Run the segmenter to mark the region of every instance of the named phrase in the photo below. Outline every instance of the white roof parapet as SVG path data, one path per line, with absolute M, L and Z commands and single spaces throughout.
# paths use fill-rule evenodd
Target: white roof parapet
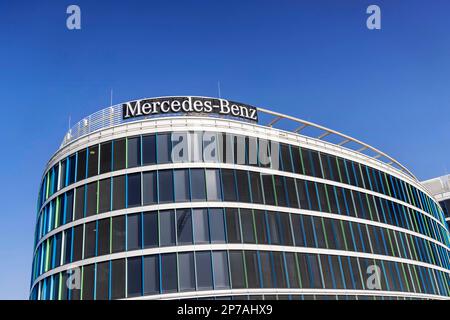
M 418 182 L 416 177 L 405 167 L 396 160 L 383 152 L 361 141 L 339 132 L 311 122 L 265 109 L 257 107 L 258 113 L 271 117 L 270 121 L 265 124 L 259 123 L 259 125 L 275 128 L 282 120 L 287 120 L 295 123 L 295 129 L 291 130 L 282 127 L 278 127 L 278 129 L 298 134 L 306 128 L 315 128 L 321 131 L 320 135 L 309 135 L 302 132 L 301 134 L 308 137 L 343 147 L 346 144 L 346 148 L 370 158 L 374 159 L 402 172 Z M 100 110 L 84 118 L 73 126 L 65 135 L 60 147 L 62 148 L 73 141 L 83 136 L 99 130 L 109 128 L 126 123 L 164 117 L 179 116 L 180 113 L 170 113 L 147 116 L 136 118 L 123 119 L 122 114 L 122 103 L 120 103 Z M 201 116 L 228 118 L 236 119 L 236 118 L 213 113 L 207 114 L 202 113 Z M 340 142 L 336 143 L 321 139 L 332 136 L 338 137 Z M 362 152 L 364 151 L 372 151 L 373 155 Z M 158 97 L 150 99 L 167 98 L 165 97 Z M 238 119 L 240 122 L 246 120 Z M 196 97 L 199 98 L 207 98 L 209 97 Z M 351 143 L 352 147 L 347 146 Z M 213 99 L 219 98 L 209 98 Z
M 424 181 L 422 183 L 430 192 L 433 196 L 442 195 L 440 194 L 450 193 L 450 173 L 449 175 L 445 175 L 440 177 L 435 178 Z

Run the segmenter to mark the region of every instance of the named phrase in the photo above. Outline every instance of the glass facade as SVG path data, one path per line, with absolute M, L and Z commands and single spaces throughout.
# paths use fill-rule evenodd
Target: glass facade
M 278 148 L 273 148 L 269 163 L 256 151 L 271 145 L 271 140 L 221 132 L 208 132 L 208 139 L 201 139 L 204 132 L 186 131 L 136 135 L 94 144 L 63 157 L 44 174 L 39 192 L 30 298 L 44 300 L 96 300 L 183 295 L 189 298 L 189 292 L 203 291 L 206 296 L 230 299 L 354 299 L 450 297 L 450 239 L 444 216 L 450 205 L 445 203 L 440 206 L 426 193 L 412 183 L 373 166 L 296 144 L 280 143 Z M 180 140 L 180 136 L 190 142 L 188 151 L 175 160 L 172 154 Z M 80 275 L 80 286 L 72 289 L 66 285 L 76 267 Z M 377 280 L 374 288 L 369 276 L 371 270 L 376 270 Z M 251 289 L 266 290 L 264 294 L 249 295 Z M 209 152 L 212 142 L 218 147 L 214 152 Z

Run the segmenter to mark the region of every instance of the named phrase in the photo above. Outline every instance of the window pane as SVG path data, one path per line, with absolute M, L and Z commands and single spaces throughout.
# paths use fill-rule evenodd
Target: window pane
M 85 300 L 93 300 L 94 298 L 94 284 L 95 270 L 95 266 L 94 264 L 90 264 L 83 267 L 83 274 L 82 299 Z
M 269 244 L 269 241 L 267 235 L 266 220 L 266 216 L 265 211 L 259 210 L 255 210 L 254 213 L 255 224 L 257 237 L 258 244 Z
M 142 261 L 140 257 L 127 258 L 127 293 L 128 293 L 127 297 L 140 296 L 142 289 Z
M 75 227 L 74 226 L 73 239 L 73 247 L 72 260 L 73 262 L 82 259 L 83 241 L 83 225 L 79 225 Z
M 84 185 L 77 188 L 76 189 L 75 197 L 76 195 L 75 205 L 75 220 L 80 219 L 84 217 L 84 213 L 85 193 L 85 189 Z
M 108 254 L 110 253 L 110 220 L 111 219 L 107 218 L 98 221 L 98 241 L 97 250 L 98 250 L 97 254 L 98 256 Z
M 86 194 L 87 198 L 86 205 L 86 216 L 91 216 L 96 214 L 97 212 L 97 182 L 92 182 L 87 185 L 87 190 Z
M 59 185 L 58 187 L 58 191 L 66 186 L 66 170 L 67 160 L 65 159 L 66 160 L 61 161 L 61 170 L 60 168 L 61 176 Z
M 245 280 L 245 273 L 244 266 L 243 255 L 241 251 L 229 251 L 230 264 L 231 274 L 231 278 L 232 288 L 235 289 L 239 289 L 244 288 L 246 287 Z
M 76 172 L 76 154 L 70 156 L 69 161 L 68 185 L 69 185 L 75 182 Z
M 155 135 L 145 135 L 147 136 L 142 136 L 142 159 L 143 165 L 148 165 L 157 163 L 156 162 L 156 145 L 155 141 L 156 141 Z
M 249 186 L 248 175 L 247 171 L 240 170 L 236 170 L 236 175 L 237 191 L 238 197 L 240 202 L 244 202 L 249 203 L 250 201 L 250 193 Z
M 189 173 L 188 169 L 184 169 L 179 170 L 174 170 L 174 174 L 175 196 L 175 201 L 183 202 L 188 201 L 189 201 L 190 192 L 189 181 Z
M 127 218 L 127 250 L 136 250 L 141 248 L 141 215 L 142 214 L 138 213 L 136 214 L 128 215 Z
M 144 213 L 143 217 L 144 229 L 144 248 L 153 247 L 159 246 L 158 245 L 158 215 L 156 211 L 152 212 Z
M 128 147 L 128 168 L 130 168 L 140 166 L 141 159 L 140 150 L 140 137 L 138 136 L 139 137 L 128 138 L 128 143 L 127 141 Z
M 177 261 L 175 252 L 168 254 L 161 254 L 161 269 L 162 293 L 165 293 L 177 291 Z
M 160 292 L 159 266 L 159 262 L 158 255 L 148 256 L 144 257 L 144 295 L 149 294 L 159 294 Z
M 248 209 L 240 209 L 240 215 L 242 227 L 243 242 L 246 243 L 256 243 L 255 238 L 254 232 L 253 215 L 252 211 Z
M 241 237 L 240 226 L 238 210 L 237 208 L 226 208 L 226 223 L 227 235 L 228 243 L 241 243 Z
M 100 174 L 106 173 L 111 171 L 111 167 L 112 161 L 111 163 L 112 155 L 111 157 L 112 146 L 112 142 L 105 142 L 100 145 Z
M 260 275 L 258 265 L 258 261 L 257 252 L 255 251 L 245 251 L 245 263 L 247 271 L 248 283 L 248 288 L 259 288 L 261 287 L 260 282 Z
M 98 145 L 95 145 L 88 148 L 89 152 L 88 159 L 88 177 L 90 177 L 94 176 L 98 174 L 98 156 L 99 158 L 98 149 Z
M 172 162 L 171 161 L 171 135 L 168 133 L 161 134 L 163 133 L 157 135 L 157 146 L 158 150 L 157 151 L 158 162 L 159 164 Z
M 120 175 L 122 176 L 117 176 L 112 178 L 113 180 L 113 210 L 125 209 L 125 175 Z
M 208 290 L 212 289 L 212 281 L 211 258 L 211 254 L 208 250 L 207 252 L 197 252 L 195 253 L 197 273 L 197 290 Z
M 103 213 L 111 210 L 111 179 L 107 178 L 109 179 L 106 179 L 100 180 L 99 185 L 99 213 Z
M 168 210 L 166 211 L 160 211 L 159 215 L 160 229 L 160 246 L 164 246 L 175 245 L 175 215 L 173 210 Z
M 221 191 L 220 174 L 218 169 L 207 169 L 206 172 L 206 183 L 207 197 L 208 201 L 219 201 L 222 199 L 221 195 Z
M 261 185 L 260 174 L 257 172 L 249 172 L 250 180 L 251 194 L 253 203 L 257 203 L 262 204 L 263 202 L 262 186 Z
M 156 183 L 157 181 L 155 172 L 146 172 L 144 173 L 143 174 L 143 205 L 149 205 L 157 203 L 157 188 Z
M 209 236 L 208 219 L 207 210 L 205 209 L 194 209 L 193 212 L 193 216 L 194 236 L 195 242 L 196 244 L 203 243 L 209 243 Z
M 85 233 L 84 252 L 84 258 L 90 258 L 95 256 L 96 246 L 96 221 L 92 222 L 90 222 L 86 224 L 85 225 Z
M 180 287 L 180 291 L 186 291 L 195 290 L 195 279 L 194 260 L 194 256 L 192 252 L 186 253 L 179 253 L 178 256 L 179 268 L 181 271 L 179 275 L 180 276 L 179 283 Z
M 86 155 L 87 157 L 86 149 L 85 149 L 78 152 L 77 163 L 77 181 L 79 181 L 85 179 L 86 175 Z
M 215 285 L 214 287 L 215 289 L 219 289 L 230 288 L 230 283 L 228 269 L 228 261 L 226 251 L 214 251 L 213 254 L 214 276 Z
M 125 216 L 118 216 L 112 218 L 112 252 L 118 252 L 125 251 Z
M 173 175 L 172 170 L 163 170 L 158 172 L 159 177 L 158 178 L 159 186 L 158 191 L 159 189 L 159 201 L 160 203 L 169 202 L 173 202 Z
M 193 240 L 192 239 L 192 219 L 191 210 L 189 209 L 178 209 L 176 210 L 177 220 L 177 241 L 178 245 L 183 244 L 192 244 Z
M 114 171 L 124 169 L 126 164 L 126 139 L 120 139 L 114 141 L 113 148 L 114 152 L 113 153 L 113 169 Z
M 120 259 L 116 260 L 112 260 L 111 263 L 111 298 L 114 299 L 120 299 L 125 297 L 125 259 Z
M 234 171 L 230 169 L 221 169 L 222 174 L 223 192 L 224 197 L 224 201 L 236 201 L 237 199 L 236 192 L 234 175 Z
M 128 192 L 127 194 L 128 198 L 128 203 L 127 207 L 131 207 L 140 206 L 141 204 L 141 173 L 136 173 L 132 174 L 128 174 Z
M 64 248 L 64 253 L 65 255 L 64 260 L 64 264 L 70 263 L 72 260 L 71 261 L 72 251 L 72 238 L 73 228 L 72 228 L 65 231 L 64 232 L 64 243 L 65 241 Z
M 97 263 L 96 288 L 96 300 L 108 300 L 109 296 L 109 261 L 105 262 Z
M 206 199 L 205 177 L 205 173 L 204 169 L 191 169 L 191 181 L 192 191 L 191 189 L 192 196 L 191 194 L 192 201 L 205 201 Z
M 275 198 L 273 186 L 273 177 L 270 175 L 262 175 L 262 178 L 264 190 L 264 194 L 265 204 L 270 205 L 275 205 Z
M 224 218 L 223 209 L 209 209 L 209 221 L 210 229 L 211 243 L 224 243 L 225 241 L 225 231 Z

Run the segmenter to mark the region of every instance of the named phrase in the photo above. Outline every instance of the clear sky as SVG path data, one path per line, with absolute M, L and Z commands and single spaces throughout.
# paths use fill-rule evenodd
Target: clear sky
M 0 298 L 28 298 L 38 185 L 46 162 L 58 147 L 67 129 L 70 115 L 73 123 L 109 104 L 111 87 L 114 91 L 114 103 L 145 97 L 168 95 L 194 95 L 217 96 L 217 80 L 221 83 L 222 97 L 283 112 L 327 126 L 353 136 L 386 152 L 404 164 L 422 180 L 447 173 L 450 168 L 450 4 L 448 0 L 419 1 L 405 0 L 285 1 L 245 0 L 209 1 L 205 0 L 153 1 L 44 1 L 0 0 L 0 98 L 2 119 L 0 129 L 2 145 L 0 160 Z M 66 28 L 66 7 L 75 3 L 81 7 L 81 30 L 71 31 Z M 381 7 L 381 30 L 367 30 L 366 25 L 366 9 L 372 3 Z

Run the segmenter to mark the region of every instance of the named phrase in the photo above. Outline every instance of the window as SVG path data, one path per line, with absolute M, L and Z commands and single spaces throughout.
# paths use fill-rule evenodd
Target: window
M 223 209 L 209 209 L 209 223 L 210 229 L 211 243 L 224 243 L 225 241 L 225 231 L 224 218 Z
M 281 243 L 281 238 L 280 231 L 278 227 L 277 217 L 277 213 L 273 212 L 267 212 L 268 230 L 269 228 L 270 238 L 271 244 L 278 245 L 282 244 Z
M 63 188 L 66 186 L 66 173 L 67 159 L 60 161 L 60 170 L 61 174 L 60 181 L 58 188 L 58 190 L 62 189 Z
M 250 203 L 250 193 L 249 186 L 248 175 L 247 171 L 240 170 L 236 170 L 236 175 L 237 191 L 238 197 L 240 202 L 243 202 Z
M 292 172 L 292 167 L 290 151 L 290 146 L 286 144 L 280 144 L 280 151 L 283 169 L 283 171 Z
M 75 204 L 75 220 L 80 219 L 84 217 L 84 213 L 85 193 L 85 187 L 84 185 L 77 188 L 76 187 L 76 191 L 75 195 L 76 197 Z
M 227 235 L 228 243 L 241 243 L 241 237 L 240 226 L 238 209 L 236 208 L 227 208 L 225 209 L 226 213 L 226 217 Z
M 142 214 L 138 213 L 136 214 L 132 214 L 127 216 L 127 250 L 136 250 L 141 248 L 141 241 L 142 237 L 141 230 L 141 215 Z
M 157 177 L 155 172 L 146 172 L 144 173 L 143 174 L 143 205 L 149 205 L 157 203 L 158 198 L 157 191 Z
M 247 274 L 248 288 L 259 288 L 261 287 L 260 282 L 260 275 L 258 265 L 258 261 L 257 252 L 255 251 L 245 251 L 245 263 L 247 271 Z
M 177 291 L 177 259 L 175 253 L 168 254 L 161 254 L 161 271 L 162 293 L 174 292 Z
M 114 171 L 118 170 L 125 169 L 126 165 L 126 139 L 118 139 L 120 140 L 115 140 L 113 146 L 113 169 Z
M 126 208 L 125 207 L 125 175 L 120 175 L 122 176 L 117 176 L 112 178 L 113 182 L 113 210 L 117 210 Z
M 125 216 L 118 216 L 112 218 L 112 251 L 113 253 L 118 252 L 125 251 Z
M 97 182 L 92 182 L 87 185 L 87 190 L 86 194 L 87 198 L 86 205 L 86 216 L 91 216 L 96 214 L 97 212 Z
M 196 244 L 203 243 L 209 243 L 209 236 L 208 219 L 207 210 L 205 209 L 194 209 L 193 212 L 193 216 L 194 236 L 194 240 Z
M 221 195 L 221 191 L 220 174 L 218 169 L 206 169 L 206 180 L 207 200 L 210 201 L 221 201 L 222 197 Z
M 74 203 L 73 198 L 74 194 L 72 190 L 66 192 L 66 200 L 65 207 L 66 205 L 65 211 L 66 209 L 65 215 L 65 219 L 64 223 L 67 223 L 72 221 L 73 219 L 73 205 Z
M 169 133 L 165 133 L 163 134 L 158 134 L 157 137 L 157 149 L 158 147 L 157 153 L 158 163 L 160 164 L 167 163 L 171 162 L 171 153 L 172 149 L 171 144 L 171 134 Z
M 142 291 L 142 257 L 134 257 L 132 258 L 128 258 L 127 263 L 127 297 L 140 296 Z
M 173 202 L 173 175 L 172 170 L 161 170 L 163 171 L 158 171 L 159 195 L 159 201 L 160 203 L 169 202 Z
M 148 165 L 155 164 L 156 162 L 156 140 L 155 135 L 145 135 L 147 136 L 142 136 L 142 159 L 143 165 Z
M 88 153 L 88 177 L 90 177 L 94 176 L 98 174 L 98 160 L 99 154 L 98 149 L 99 149 L 98 145 L 95 145 L 88 148 L 89 155 Z
M 283 253 L 281 252 L 271 252 L 273 264 L 273 270 L 275 283 L 274 287 L 281 288 L 287 288 L 286 276 L 284 266 L 284 260 Z
M 249 172 L 250 180 L 251 194 L 253 203 L 256 203 L 261 204 L 265 201 L 263 201 L 262 187 L 260 178 L 260 174 L 257 172 Z
M 179 280 L 180 291 L 188 291 L 195 290 L 195 275 L 194 260 L 194 256 L 192 252 L 188 252 L 186 253 L 179 253 L 178 258 L 179 268 L 181 271 L 179 275 L 180 279 Z
M 159 262 L 158 255 L 153 255 L 151 256 L 145 256 L 144 259 L 144 295 L 151 294 L 156 294 L 160 293 Z
M 262 175 L 262 178 L 264 190 L 264 194 L 265 204 L 268 205 L 275 205 L 275 198 L 273 186 L 273 177 L 270 175 Z
M 64 260 L 64 264 L 70 263 L 72 260 L 71 261 L 72 251 L 72 234 L 73 230 L 72 228 L 62 232 L 64 232 L 64 255 L 65 255 Z
M 136 167 L 141 165 L 141 150 L 140 137 L 138 136 L 139 137 L 128 138 L 127 145 L 128 143 L 128 168 Z
M 192 215 L 190 209 L 178 209 L 177 211 L 176 209 L 177 221 L 177 241 L 178 245 L 183 244 L 192 244 L 193 240 L 192 229 Z
M 286 189 L 286 195 L 288 199 L 288 203 L 289 207 L 294 208 L 299 208 L 299 204 L 297 196 L 297 191 L 295 182 L 295 178 L 285 177 Z
M 174 174 L 175 196 L 175 201 L 182 202 L 189 201 L 190 193 L 189 172 L 187 169 L 182 169 L 178 170 L 174 170 Z
M 86 149 L 85 149 L 78 152 L 77 161 L 77 182 L 86 178 L 86 158 L 87 154 L 86 153 Z
M 212 281 L 211 258 L 211 252 L 207 251 L 200 251 L 195 253 L 196 264 L 197 270 L 197 290 L 208 290 L 212 289 Z
M 287 206 L 286 193 L 284 183 L 284 178 L 281 176 L 274 176 L 274 183 L 276 194 L 276 202 L 278 206 L 282 206 L 285 207 Z
M 96 300 L 108 300 L 109 296 L 109 261 L 105 262 L 97 263 L 96 285 Z
M 76 172 L 76 154 L 73 155 L 69 157 L 69 164 L 68 181 L 68 185 L 69 185 L 75 182 Z
M 83 267 L 83 276 L 82 299 L 85 300 L 93 300 L 94 296 L 94 286 L 95 270 L 95 266 L 94 264 L 90 264 Z
M 103 213 L 111 210 L 111 179 L 109 178 L 107 179 L 100 180 L 99 185 L 99 213 Z
M 227 256 L 226 251 L 214 251 L 213 254 L 214 281 L 214 289 L 221 289 L 230 288 L 230 283 L 228 269 L 228 260 Z
M 237 199 L 236 192 L 234 175 L 234 171 L 230 169 L 221 169 L 222 177 L 223 189 L 224 201 L 236 201 Z
M 244 288 L 246 287 L 245 278 L 245 273 L 244 266 L 243 255 L 241 251 L 229 251 L 231 278 L 232 288 L 235 289 L 239 289 Z
M 266 218 L 265 211 L 259 210 L 255 210 L 254 213 L 255 225 L 257 237 L 257 240 L 258 244 L 269 244 L 266 228 Z
M 100 174 L 106 173 L 111 171 L 111 169 L 112 161 L 111 163 L 112 158 L 111 154 L 112 150 L 112 142 L 105 142 L 100 145 Z
M 173 210 L 168 210 L 166 211 L 160 211 L 159 215 L 160 229 L 161 230 L 160 235 L 160 246 L 164 246 L 175 245 L 176 240 L 175 237 L 175 215 Z
M 111 260 L 111 299 L 120 299 L 125 297 L 125 259 Z
M 84 253 L 84 258 L 90 258 L 95 256 L 96 254 L 96 221 L 94 221 L 86 224 L 85 225 L 85 232 Z
M 72 261 L 74 262 L 82 259 L 83 241 L 83 225 L 79 225 L 73 228 L 74 231 L 73 234 L 73 246 Z
M 294 253 L 285 252 L 284 254 L 285 256 L 287 273 L 289 281 L 289 287 L 292 288 L 300 288 L 300 284 L 297 267 L 297 261 Z
M 148 212 L 143 214 L 144 232 L 143 242 L 144 248 L 159 246 L 158 245 L 158 216 L 157 212 Z
M 253 223 L 253 214 L 251 210 L 249 209 L 240 209 L 240 215 L 242 227 L 243 242 L 246 243 L 256 243 L 255 240 L 254 230 Z
M 111 219 L 107 218 L 106 219 L 102 219 L 98 221 L 98 238 L 97 251 L 98 249 L 97 255 L 99 256 L 107 254 L 111 253 L 110 252 L 110 220 Z
M 192 191 L 191 189 L 192 194 L 191 195 L 192 201 L 206 201 L 206 194 L 205 177 L 205 173 L 204 169 L 191 169 L 191 181 Z
M 127 205 L 127 207 L 133 207 L 141 205 L 141 173 L 133 173 L 135 174 L 130 174 L 127 176 L 128 180 Z

